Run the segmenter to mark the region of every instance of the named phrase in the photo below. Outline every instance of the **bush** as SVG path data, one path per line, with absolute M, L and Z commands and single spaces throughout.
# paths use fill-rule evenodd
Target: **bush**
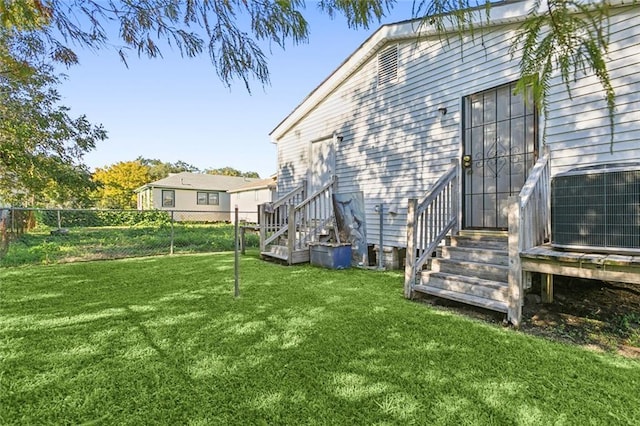
M 60 214 L 60 226 L 69 228 L 76 227 L 94 227 L 117 226 L 154 226 L 169 225 L 171 221 L 170 213 L 166 211 L 151 210 L 145 211 L 125 210 L 43 210 L 38 213 L 40 223 L 50 227 L 58 227 L 58 214 Z

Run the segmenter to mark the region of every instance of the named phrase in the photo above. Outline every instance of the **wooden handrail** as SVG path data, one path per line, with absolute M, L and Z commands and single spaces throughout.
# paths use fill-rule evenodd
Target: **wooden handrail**
M 304 182 L 303 184 L 295 188 L 274 202 L 272 203 L 271 207 L 274 209 L 283 205 L 289 204 L 288 203 L 289 199 L 290 199 L 299 194 L 300 193 L 304 192 L 306 184 Z
M 265 251 L 268 245 L 283 235 L 288 230 L 288 218 L 292 211 L 291 205 L 297 203 L 299 199 L 305 197 L 306 185 L 306 180 L 303 180 L 301 185 L 297 186 L 274 202 L 263 204 L 260 209 L 260 247 L 261 251 Z
M 330 195 L 337 185 L 337 177 L 332 177 L 330 181 L 309 197 L 300 201 L 301 195 L 305 195 L 306 183 L 292 190 L 270 205 L 272 213 L 266 213 L 264 208 L 260 210 L 264 213 L 261 219 L 261 250 L 265 251 L 267 246 L 282 237 L 286 234 L 289 258 L 291 262 L 293 251 L 305 249 L 307 244 L 317 238 L 320 232 L 333 218 L 333 209 Z M 321 197 L 326 193 L 329 197 Z
M 529 282 L 531 278 L 530 273 L 523 273 L 520 256 L 523 250 L 542 244 L 550 235 L 550 154 L 547 152 L 536 162 L 518 196 L 510 197 L 509 201 L 508 230 L 509 275 L 508 273 L 509 299 L 507 318 L 514 326 L 518 326 L 521 322 L 525 283 Z
M 419 201 L 415 199 L 409 199 L 407 222 L 407 249 L 405 267 L 405 278 L 404 293 L 406 298 L 411 298 L 417 274 L 421 269 L 440 243 L 448 233 L 456 231 L 458 226 L 458 185 L 459 165 L 457 159 L 453 159 L 451 166 L 434 184 L 423 198 Z
M 455 176 L 457 171 L 457 162 L 452 164 L 448 171 L 440 177 L 423 198 L 418 202 L 417 209 L 418 214 L 424 211 L 428 205 L 432 203 L 435 198 L 436 198 L 446 185 L 448 185 Z
M 274 233 L 267 238 L 265 238 L 263 243 L 264 245 L 265 246 L 269 244 L 285 233 L 287 231 L 287 227 L 285 226 L 284 226 Z
M 301 229 L 303 230 L 298 237 L 293 240 L 294 244 L 292 247 L 299 249 L 304 249 L 308 243 L 318 237 L 320 230 L 333 219 L 333 209 L 330 197 L 334 188 L 337 183 L 337 177 L 333 176 L 328 183 L 327 183 L 313 194 L 294 207 L 291 218 L 295 221 L 296 229 Z M 329 195 L 327 203 L 322 201 L 322 194 Z M 311 222 L 316 222 L 315 226 Z
M 546 154 L 537 161 L 528 177 L 519 194 L 520 203 L 523 208 L 527 203 L 528 205 L 529 200 L 534 192 L 536 185 L 542 178 L 545 171 L 549 162 L 549 154 Z
M 550 203 L 549 195 L 550 185 L 550 177 L 549 154 L 546 154 L 537 161 L 519 195 L 519 206 L 521 213 L 519 220 L 523 226 L 519 226 L 519 251 L 521 251 L 542 244 L 549 235 Z
M 332 177 L 329 182 L 313 194 L 307 198 L 297 205 L 296 204 L 295 210 L 298 211 L 302 209 L 312 201 L 323 193 L 328 189 L 333 186 L 335 181 L 335 177 Z

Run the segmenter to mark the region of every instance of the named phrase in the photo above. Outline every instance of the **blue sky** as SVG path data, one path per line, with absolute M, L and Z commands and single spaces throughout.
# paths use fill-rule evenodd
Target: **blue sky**
M 91 169 L 134 159 L 140 156 L 171 162 L 181 160 L 203 169 L 230 166 L 243 171 L 256 171 L 264 178 L 277 170 L 276 147 L 270 141 L 268 133 L 299 104 L 301 100 L 321 82 L 380 26 L 374 23 L 368 30 L 350 30 L 342 17 L 330 18 L 317 12 L 316 6 L 309 2 L 306 15 L 310 25 L 310 39 L 308 44 L 275 48 L 269 58 L 271 85 L 264 88 L 256 84 L 249 95 L 242 82 L 236 82 L 229 90 L 220 82 L 206 55 L 195 59 L 181 58 L 177 51 L 163 50 L 164 58 L 153 59 L 129 57 L 127 69 L 114 51 L 105 50 L 96 53 L 79 50 L 80 64 L 64 71 L 68 78 L 59 88 L 63 103 L 76 115 L 85 114 L 95 124 L 102 123 L 108 132 L 109 139 L 100 143 L 96 149 L 85 156 L 84 161 Z M 411 1 L 401 1 L 380 24 L 399 21 L 411 18 Z

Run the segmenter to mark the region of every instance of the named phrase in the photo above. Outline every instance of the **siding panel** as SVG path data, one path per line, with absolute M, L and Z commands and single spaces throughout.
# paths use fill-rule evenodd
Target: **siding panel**
M 377 245 L 379 238 L 379 218 L 374 209 L 380 202 L 395 213 L 384 216 L 384 245 L 404 246 L 407 198 L 421 196 L 449 167 L 451 160 L 461 154 L 461 107 L 463 97 L 517 80 L 519 72 L 517 55 L 513 58 L 508 54 L 517 25 L 477 29 L 476 39 L 452 37 L 448 43 L 436 37 L 398 41 L 398 82 L 376 88 L 377 57 L 373 55 L 278 140 L 279 177 L 278 190 L 281 195 L 306 179 L 310 140 L 336 132 L 343 137 L 336 147 L 336 169 L 340 192 L 363 191 L 365 198 L 368 242 Z M 637 14 L 627 8 L 611 18 L 611 42 L 609 70 L 618 95 L 618 108 L 614 155 L 610 154 L 609 122 L 606 108 L 594 77 L 585 77 L 574 84 L 571 99 L 559 78 L 555 78 L 548 98 L 549 104 L 546 139 L 552 153 L 552 173 L 557 173 L 576 163 L 605 162 L 622 159 L 639 160 L 638 137 L 640 110 L 640 83 L 637 70 L 640 66 L 640 33 Z M 443 116 L 437 110 L 446 106 L 447 114 Z M 379 46 L 379 51 L 387 48 L 390 44 Z

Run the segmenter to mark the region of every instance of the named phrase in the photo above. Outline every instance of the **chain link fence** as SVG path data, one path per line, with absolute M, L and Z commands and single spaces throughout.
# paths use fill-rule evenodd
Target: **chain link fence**
M 151 210 L 144 211 L 132 210 L 46 209 L 0 208 L 0 266 L 16 266 L 28 264 L 56 263 L 186 253 L 200 253 L 235 250 L 234 226 L 229 221 L 234 212 L 210 212 L 175 210 L 171 211 Z M 246 233 L 246 247 L 259 247 L 259 236 L 255 233 Z

